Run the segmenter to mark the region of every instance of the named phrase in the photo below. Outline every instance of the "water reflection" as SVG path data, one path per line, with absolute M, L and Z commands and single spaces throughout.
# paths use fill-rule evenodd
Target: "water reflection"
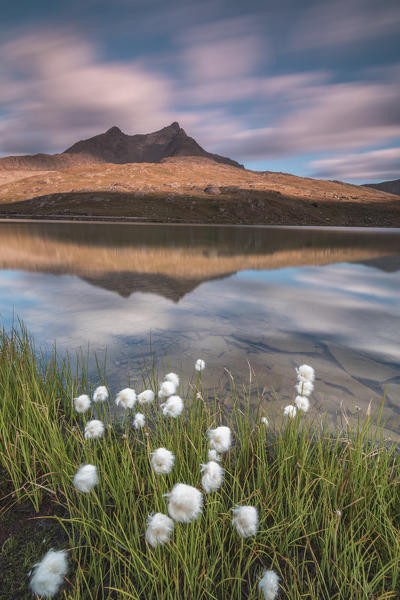
M 13 310 L 21 316 L 40 343 L 50 343 L 56 338 L 59 348 L 76 348 L 90 340 L 93 349 L 103 351 L 107 345 L 113 382 L 117 385 L 125 383 L 128 374 L 135 378 L 143 356 L 149 355 L 149 331 L 156 358 L 178 366 L 186 373 L 191 373 L 194 359 L 203 356 L 208 363 L 207 375 L 210 382 L 229 382 L 222 368 L 227 367 L 240 378 L 247 378 L 249 360 L 260 382 L 268 387 L 277 387 L 287 399 L 291 399 L 294 382 L 293 366 L 305 361 L 314 364 L 318 377 L 314 402 L 334 409 L 344 400 L 366 406 L 371 399 L 376 403 L 386 387 L 392 427 L 400 405 L 400 346 L 398 340 L 400 317 L 400 231 L 270 229 L 269 228 L 82 224 L 0 224 L 0 315 L 10 324 Z

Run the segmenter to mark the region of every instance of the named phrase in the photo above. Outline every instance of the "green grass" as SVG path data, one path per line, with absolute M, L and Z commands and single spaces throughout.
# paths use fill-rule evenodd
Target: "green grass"
M 0 334 L 0 461 L 10 493 L 2 501 L 3 519 L 12 514 L 18 503 L 29 502 L 36 511 L 49 502 L 56 508 L 53 518 L 65 532 L 70 558 L 70 571 L 58 597 L 72 600 L 89 599 L 223 600 L 260 597 L 256 586 L 264 568 L 276 570 L 281 580 L 279 598 L 310 600 L 391 599 L 400 597 L 400 548 L 399 544 L 400 506 L 400 459 L 395 445 L 385 441 L 379 414 L 334 432 L 319 418 L 300 414 L 293 420 L 278 419 L 268 430 L 259 418 L 266 413 L 250 406 L 250 394 L 254 401 L 254 389 L 237 389 L 232 381 L 232 413 L 224 414 L 217 395 L 202 402 L 195 393 L 202 390 L 201 377 L 194 376 L 191 386 L 179 392 L 186 402 L 183 414 L 176 420 L 161 417 L 157 399 L 152 407 L 139 408 L 146 416 L 146 431 L 133 430 L 130 419 L 113 424 L 105 406 L 100 417 L 108 424 L 103 440 L 84 440 L 82 429 L 89 416 L 74 413 L 72 399 L 104 382 L 104 373 L 97 382 L 89 382 L 84 360 L 73 368 L 69 360 L 38 354 L 24 329 Z M 145 521 L 150 512 L 167 512 L 167 500 L 163 495 L 179 481 L 201 488 L 200 464 L 207 461 L 207 429 L 222 424 L 232 426 L 235 444 L 222 460 L 226 478 L 220 491 L 204 496 L 203 516 L 191 524 L 176 523 L 171 543 L 153 550 L 145 543 Z M 236 503 L 256 505 L 260 516 L 260 531 L 254 538 L 240 539 L 231 525 L 231 509 Z M 98 466 L 101 483 L 89 494 L 78 493 L 71 482 L 79 465 L 88 461 Z M 175 467 L 168 476 L 155 475 L 149 462 L 150 453 L 162 445 L 176 454 Z M 17 598 L 29 598 L 25 543 L 9 539 L 2 550 L 23 555 L 16 577 L 25 581 Z M 32 564 L 42 557 L 45 549 L 39 544 L 32 547 L 30 536 L 26 541 Z M 158 380 L 153 370 L 142 386 Z

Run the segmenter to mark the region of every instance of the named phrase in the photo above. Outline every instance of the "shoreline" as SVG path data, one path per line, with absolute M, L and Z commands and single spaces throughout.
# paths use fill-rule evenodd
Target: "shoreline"
M 272 229 L 291 229 L 314 230 L 338 230 L 367 231 L 384 232 L 388 230 L 395 232 L 400 232 L 400 227 L 396 225 L 377 226 L 373 224 L 357 225 L 346 225 L 340 224 L 336 225 L 298 224 L 286 224 L 282 223 L 278 224 L 252 223 L 229 223 L 223 222 L 219 223 L 180 221 L 158 221 L 153 219 L 149 220 L 141 217 L 98 216 L 66 215 L 65 217 L 61 215 L 39 215 L 23 214 L 14 216 L 10 216 L 0 213 L 0 223 L 5 223 L 9 222 L 18 223 L 59 223 L 74 224 L 78 223 L 93 224 L 99 223 L 106 224 L 122 224 L 176 226 L 187 227 L 185 226 L 229 227 L 241 227 Z

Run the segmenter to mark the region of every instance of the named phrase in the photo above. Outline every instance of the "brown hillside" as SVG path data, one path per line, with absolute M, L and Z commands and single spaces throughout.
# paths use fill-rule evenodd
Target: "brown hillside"
M 200 157 L 176 157 L 165 159 L 160 163 L 100 164 L 72 167 L 57 171 L 51 171 L 27 177 L 25 169 L 19 179 L 15 170 L 13 180 L 0 184 L 0 213 L 5 216 L 31 216 L 45 218 L 115 218 L 165 222 L 289 224 L 400 226 L 400 199 L 393 195 L 365 187 L 342 183 L 298 177 L 282 173 L 248 171 Z

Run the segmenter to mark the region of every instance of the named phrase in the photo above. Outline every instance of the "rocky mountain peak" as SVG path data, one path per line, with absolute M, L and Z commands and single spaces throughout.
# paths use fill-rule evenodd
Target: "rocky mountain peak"
M 124 135 L 120 128 L 116 126 L 112 126 L 112 127 L 108 129 L 105 133 L 107 135 Z
M 228 158 L 207 152 L 191 137 L 180 127 L 179 123 L 175 121 L 169 125 L 152 133 L 129 135 L 121 131 L 117 126 L 113 126 L 104 133 L 85 140 L 81 140 L 66 150 L 62 154 L 91 156 L 98 161 L 120 164 L 144 162 L 157 163 L 168 157 L 187 156 L 198 156 L 208 158 L 216 162 L 229 164 L 236 167 L 243 167 L 238 163 Z

